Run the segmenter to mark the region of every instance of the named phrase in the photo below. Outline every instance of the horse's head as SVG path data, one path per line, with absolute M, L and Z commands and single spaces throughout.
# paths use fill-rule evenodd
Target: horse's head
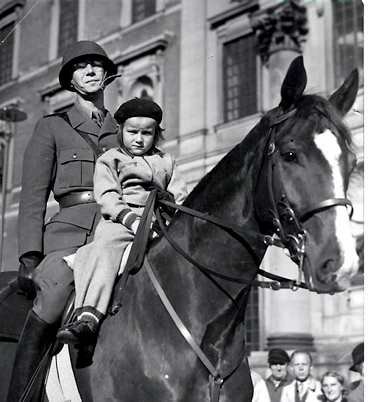
M 351 210 L 346 195 L 348 179 L 356 159 L 350 149 L 351 141 L 350 133 L 341 120 L 351 107 L 356 97 L 358 85 L 358 74 L 355 70 L 343 84 L 328 100 L 316 95 L 303 95 L 307 79 L 302 57 L 298 57 L 292 62 L 282 85 L 280 106 L 265 115 L 262 123 L 267 129 L 267 141 L 257 183 L 255 208 L 263 233 L 276 233 L 290 252 L 292 259 L 298 264 L 302 265 L 307 284 L 311 290 L 324 293 L 344 290 L 349 286 L 351 277 L 357 272 L 358 258 L 355 248 L 355 242 L 350 230 L 349 214 Z

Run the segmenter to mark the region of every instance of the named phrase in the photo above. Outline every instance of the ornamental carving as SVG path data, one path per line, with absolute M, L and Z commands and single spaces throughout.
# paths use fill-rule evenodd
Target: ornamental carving
M 306 7 L 302 5 L 296 0 L 286 0 L 279 5 L 268 9 L 263 13 L 252 18 L 252 27 L 256 35 L 257 41 L 257 48 L 263 63 L 267 63 L 269 58 L 272 53 L 282 50 L 293 50 L 299 53 L 302 53 L 302 44 L 306 41 L 306 37 L 309 31 Z

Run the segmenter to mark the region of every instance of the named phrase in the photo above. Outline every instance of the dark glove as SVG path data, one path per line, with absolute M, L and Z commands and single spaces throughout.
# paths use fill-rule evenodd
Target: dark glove
M 163 200 L 164 201 L 168 201 L 174 203 L 175 203 L 175 199 L 173 195 L 169 192 L 164 190 L 159 190 L 157 193 L 157 200 L 159 201 Z M 175 214 L 176 209 L 163 204 L 159 204 L 163 211 L 172 216 Z
M 23 292 L 24 292 L 27 298 L 31 299 L 35 298 L 36 294 L 36 288 L 33 279 L 33 273 L 35 269 L 39 264 L 43 258 L 41 254 L 37 252 L 31 252 L 25 254 L 20 257 L 20 263 L 18 273 L 18 288 Z

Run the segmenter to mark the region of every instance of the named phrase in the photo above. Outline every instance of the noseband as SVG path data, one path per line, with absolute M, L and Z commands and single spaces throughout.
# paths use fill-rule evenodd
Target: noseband
M 305 253 L 305 248 L 307 237 L 307 232 L 303 225 L 306 221 L 316 214 L 327 209 L 339 206 L 350 206 L 350 217 L 352 216 L 353 208 L 351 201 L 346 198 L 330 198 L 319 202 L 315 205 L 307 210 L 303 210 L 297 214 L 294 210 L 289 201 L 279 175 L 277 171 L 280 164 L 280 154 L 275 141 L 275 129 L 280 123 L 284 122 L 296 113 L 296 108 L 275 118 L 270 122 L 269 127 L 268 139 L 265 151 L 263 167 L 262 172 L 266 171 L 265 183 L 267 194 L 262 204 L 266 203 L 268 207 L 268 224 L 272 228 L 272 232 L 278 237 L 269 237 L 269 244 L 285 248 L 289 251 L 290 257 L 298 266 L 298 275 L 297 284 L 301 283 Z M 309 289 L 313 290 L 312 275 L 306 275 Z

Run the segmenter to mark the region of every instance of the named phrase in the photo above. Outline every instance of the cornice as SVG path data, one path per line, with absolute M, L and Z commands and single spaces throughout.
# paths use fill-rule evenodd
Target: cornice
M 215 29 L 219 26 L 224 24 L 227 20 L 232 19 L 246 12 L 253 12 L 259 8 L 258 0 L 245 0 L 239 4 L 223 12 L 208 18 L 208 21 L 211 29 Z

